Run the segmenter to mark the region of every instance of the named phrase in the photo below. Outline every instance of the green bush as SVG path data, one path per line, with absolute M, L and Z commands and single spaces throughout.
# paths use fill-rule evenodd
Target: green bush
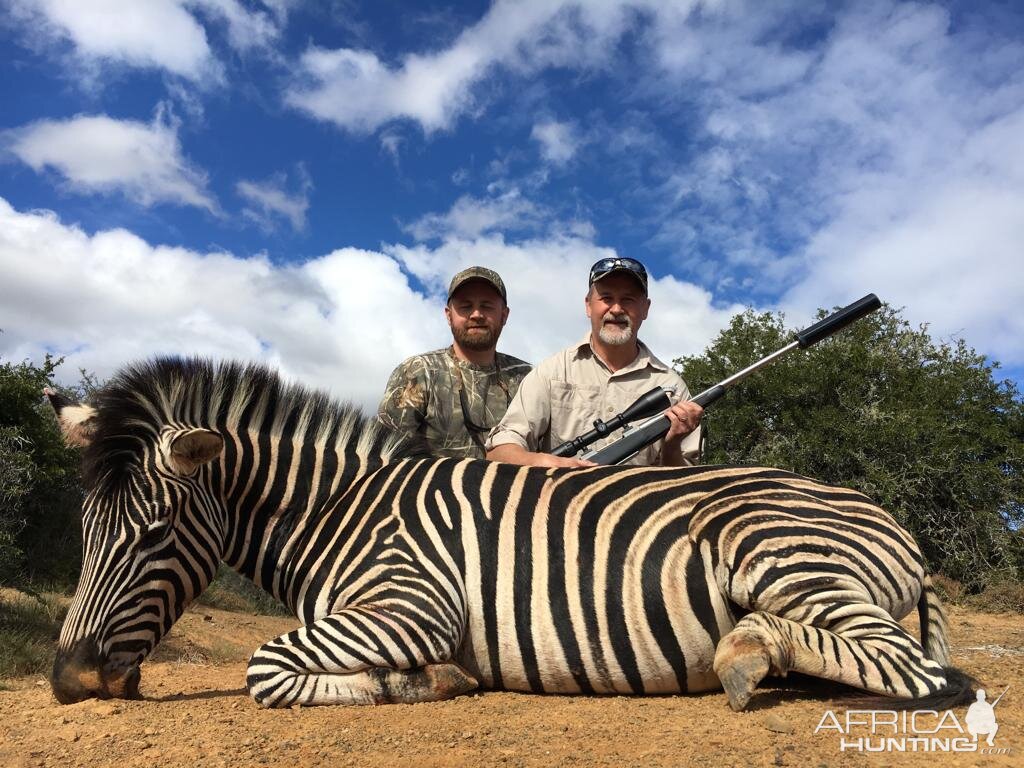
M 52 385 L 52 374 L 60 362 L 47 357 L 42 366 L 27 363 L 0 363 L 0 584 L 36 582 L 65 588 L 76 583 L 80 559 L 80 506 L 82 495 L 79 478 L 79 454 L 65 446 L 51 411 L 42 396 L 43 387 Z
M 25 525 L 22 509 L 26 497 L 32 489 L 35 467 L 25 449 L 28 441 L 14 427 L 2 427 L 0 431 L 0 584 L 15 576 L 22 553 L 18 545 L 18 538 Z

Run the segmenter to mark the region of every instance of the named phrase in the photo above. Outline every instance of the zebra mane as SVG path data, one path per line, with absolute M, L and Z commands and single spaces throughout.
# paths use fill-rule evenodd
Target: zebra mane
M 254 429 L 273 437 L 298 428 L 310 443 L 334 447 L 340 454 L 355 455 L 364 464 L 384 464 L 404 457 L 426 455 L 426 444 L 388 429 L 374 417 L 364 415 L 358 406 L 334 400 L 325 393 L 283 381 L 276 371 L 259 363 L 217 362 L 200 358 L 162 357 L 124 367 L 89 400 L 97 412 L 94 436 L 82 459 L 87 487 L 113 482 L 142 457 L 141 445 L 152 444 L 165 426 L 198 427 L 219 431 Z

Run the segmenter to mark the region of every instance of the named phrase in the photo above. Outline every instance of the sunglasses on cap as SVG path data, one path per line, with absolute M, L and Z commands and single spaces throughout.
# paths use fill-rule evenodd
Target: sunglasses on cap
M 648 288 L 648 277 L 645 267 L 637 260 L 626 257 L 610 257 L 599 260 L 591 267 L 588 286 L 614 272 L 625 272 L 634 276 L 640 283 L 646 295 Z

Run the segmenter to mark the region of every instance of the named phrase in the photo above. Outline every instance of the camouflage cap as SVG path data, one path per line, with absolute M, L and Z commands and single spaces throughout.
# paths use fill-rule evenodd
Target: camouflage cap
M 481 280 L 491 285 L 499 294 L 503 301 L 507 302 L 506 290 L 503 281 L 495 271 L 481 266 L 473 266 L 460 271 L 453 277 L 448 290 L 448 301 L 450 301 L 456 290 L 464 284 L 472 280 Z

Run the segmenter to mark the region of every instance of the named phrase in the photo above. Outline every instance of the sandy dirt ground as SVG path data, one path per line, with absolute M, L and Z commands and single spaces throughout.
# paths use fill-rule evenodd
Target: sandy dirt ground
M 840 692 L 809 681 L 774 681 L 753 699 L 748 712 L 732 713 L 723 694 L 665 697 L 566 697 L 487 692 L 445 702 L 375 707 L 317 708 L 265 711 L 249 699 L 244 689 L 245 658 L 261 642 L 294 626 L 288 619 L 232 613 L 200 607 L 187 613 L 142 670 L 141 701 L 88 701 L 64 707 L 55 702 L 44 679 L 33 677 L 2 681 L 0 692 L 0 766 L 117 766 L 408 766 L 489 765 L 514 766 L 682 766 L 700 763 L 721 766 L 899 766 L 903 765 L 1024 766 L 1024 618 L 951 610 L 955 663 L 982 681 L 993 697 L 1010 686 L 996 710 L 1000 729 L 995 739 L 996 753 L 863 753 L 841 750 L 842 737 L 833 727 L 814 733 L 830 709 L 841 724 L 849 705 Z M 854 727 L 847 739 L 870 735 L 865 727 Z M 963 724 L 965 707 L 953 712 Z M 946 728 L 936 735 L 959 736 Z M 921 721 L 934 728 L 937 717 Z

